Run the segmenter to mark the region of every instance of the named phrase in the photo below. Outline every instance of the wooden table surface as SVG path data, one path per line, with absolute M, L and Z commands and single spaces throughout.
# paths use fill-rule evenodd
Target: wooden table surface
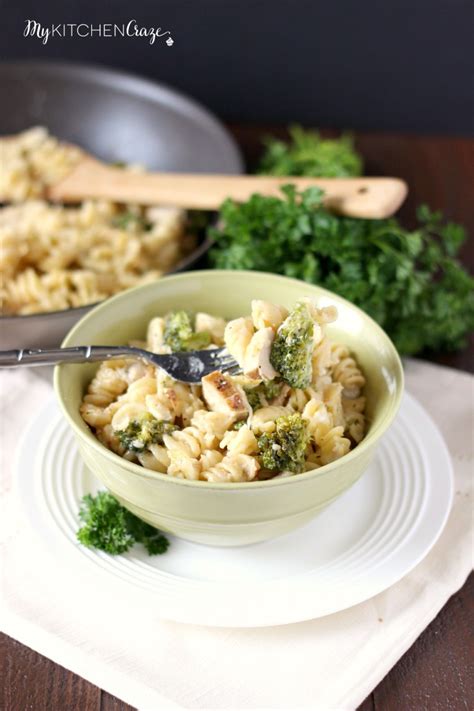
M 471 575 L 461 590 L 450 599 L 436 618 L 360 707 L 360 711 L 454 711 L 474 708 L 474 575 Z M 474 139 L 377 134 L 356 134 L 356 145 L 365 156 L 367 174 L 392 175 L 404 178 L 410 186 L 409 198 L 399 214 L 407 225 L 413 224 L 415 206 L 425 201 L 433 209 L 442 209 L 448 218 L 464 223 L 470 235 L 474 235 L 474 213 L 471 193 L 474 182 Z M 6 711 L 128 711 L 131 707 L 12 639 L 2 634 L 0 653 L 2 661 L 3 693 L 2 708 Z M 251 169 L 260 154 L 260 136 L 265 133 L 284 135 L 284 131 L 271 127 L 229 126 L 241 147 Z M 430 360 L 474 372 L 474 342 L 471 338 L 470 346 L 461 353 L 427 356 Z M 474 271 L 473 237 L 462 249 L 462 261 Z

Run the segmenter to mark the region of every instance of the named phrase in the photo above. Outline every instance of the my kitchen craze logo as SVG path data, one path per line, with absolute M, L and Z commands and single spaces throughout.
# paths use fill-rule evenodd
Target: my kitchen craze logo
M 120 37 L 125 38 L 139 38 L 146 39 L 151 46 L 158 40 L 164 40 L 169 48 L 175 43 L 170 32 L 161 28 L 139 26 L 138 22 L 134 19 L 122 24 L 108 23 L 93 24 L 81 23 L 61 23 L 44 26 L 37 20 L 29 19 L 25 21 L 24 37 L 32 37 L 40 40 L 45 46 L 49 40 L 57 38 L 61 39 L 77 37 L 82 39 L 95 37 L 106 38 Z

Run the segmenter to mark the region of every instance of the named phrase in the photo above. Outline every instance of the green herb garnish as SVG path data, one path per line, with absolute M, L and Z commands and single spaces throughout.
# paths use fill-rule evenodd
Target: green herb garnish
M 315 188 L 298 193 L 293 186 L 285 186 L 281 198 L 254 195 L 242 204 L 227 199 L 220 209 L 220 226 L 209 231 L 216 243 L 211 252 L 211 261 L 215 267 L 225 269 L 251 269 L 284 274 L 326 287 L 358 305 L 376 320 L 389 334 L 402 354 L 414 354 L 424 349 L 455 349 L 464 346 L 466 334 L 474 328 L 474 281 L 458 262 L 456 256 L 465 236 L 463 228 L 452 223 L 443 223 L 441 215 L 423 207 L 418 210 L 419 226 L 413 230 L 404 229 L 396 219 L 367 220 L 335 216 L 322 207 L 322 192 Z
M 316 131 L 305 131 L 302 127 L 295 125 L 289 128 L 290 142 L 283 142 L 270 137 L 265 140 L 265 151 L 258 169 L 259 173 L 285 176 L 298 175 L 321 177 L 347 177 L 358 176 L 362 174 L 362 158 L 354 149 L 352 138 L 348 135 L 344 135 L 337 139 L 323 139 Z
M 103 491 L 94 496 L 89 494 L 83 497 L 79 514 L 79 518 L 83 524 L 77 532 L 77 539 L 85 546 L 101 550 L 113 555 L 118 555 L 131 549 L 135 543 L 141 543 L 150 555 L 163 554 L 169 546 L 169 540 L 158 530 L 140 519 L 119 504 L 117 500 L 107 492 Z

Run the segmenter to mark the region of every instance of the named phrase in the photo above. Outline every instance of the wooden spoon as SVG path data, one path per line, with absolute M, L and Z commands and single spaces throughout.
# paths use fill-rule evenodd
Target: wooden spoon
M 85 199 L 102 199 L 124 203 L 130 202 L 145 205 L 171 205 L 187 209 L 216 210 L 227 197 L 239 201 L 245 201 L 254 193 L 281 197 L 280 187 L 291 182 L 299 191 L 315 185 L 324 191 L 324 205 L 333 211 L 345 215 L 362 218 L 384 218 L 393 214 L 401 205 L 407 194 L 407 185 L 402 179 L 388 177 L 350 178 L 330 178 L 284 177 L 240 175 L 194 174 L 166 173 L 137 173 L 105 164 L 81 151 L 82 157 L 66 176 L 46 188 L 45 197 L 50 200 L 67 203 L 81 201 Z M 1 141 L 8 140 L 12 137 L 2 137 Z
M 341 214 L 363 218 L 383 218 L 392 215 L 401 205 L 407 194 L 407 185 L 402 179 L 388 177 L 376 178 L 316 178 L 202 174 L 156 173 L 136 173 L 104 164 L 91 157 L 85 157 L 59 182 L 49 187 L 47 196 L 52 200 L 64 202 L 74 202 L 89 198 L 105 199 L 117 202 L 130 202 L 145 205 L 170 205 L 190 209 L 216 210 L 227 197 L 240 202 L 246 200 L 255 192 L 269 196 L 281 196 L 280 186 L 291 183 L 300 190 L 315 186 L 325 191 L 324 203 L 330 209 Z

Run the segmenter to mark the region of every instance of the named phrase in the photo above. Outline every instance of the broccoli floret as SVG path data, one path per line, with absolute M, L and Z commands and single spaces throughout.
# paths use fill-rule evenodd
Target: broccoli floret
M 241 429 L 247 422 L 246 420 L 240 420 L 236 422 L 235 422 L 231 428 L 233 430 L 237 431 Z
M 170 312 L 165 318 L 164 339 L 165 344 L 169 346 L 173 352 L 197 350 L 204 348 L 211 343 L 211 336 L 209 332 L 203 331 L 198 333 L 194 332 L 190 315 L 184 311 Z
M 297 388 L 307 388 L 311 381 L 312 369 L 311 359 L 314 345 L 313 341 L 314 329 L 314 323 L 308 305 L 303 302 L 299 302 L 280 326 L 275 337 L 270 356 L 271 363 L 285 381 L 291 386 Z
M 254 410 L 265 405 L 276 397 L 280 392 L 283 384 L 278 380 L 273 380 L 260 383 L 259 385 L 253 388 L 245 388 L 248 401 L 252 409 Z
M 276 430 L 269 434 L 262 434 L 258 439 L 258 445 L 262 466 L 266 469 L 277 471 L 289 471 L 296 473 L 303 471 L 304 467 L 306 450 L 310 437 L 303 419 L 299 413 L 279 417 L 275 420 Z
M 129 211 L 125 211 L 116 216 L 112 221 L 112 225 L 120 229 L 128 230 L 130 226 L 133 230 L 139 230 L 148 231 L 152 228 L 152 224 L 145 219 L 142 215 Z
M 193 334 L 193 330 L 190 317 L 188 313 L 184 311 L 171 312 L 165 317 L 164 338 L 166 345 L 170 346 L 173 351 L 177 351 L 184 350 L 183 345 Z
M 190 351 L 203 349 L 207 347 L 211 342 L 211 337 L 210 333 L 206 331 L 200 332 L 195 332 L 185 341 L 183 350 Z
M 172 423 L 156 419 L 151 415 L 147 413 L 138 419 L 131 420 L 125 429 L 117 431 L 115 433 L 123 447 L 128 451 L 136 453 L 141 452 L 151 444 L 163 444 L 163 435 L 172 433 L 178 428 Z

